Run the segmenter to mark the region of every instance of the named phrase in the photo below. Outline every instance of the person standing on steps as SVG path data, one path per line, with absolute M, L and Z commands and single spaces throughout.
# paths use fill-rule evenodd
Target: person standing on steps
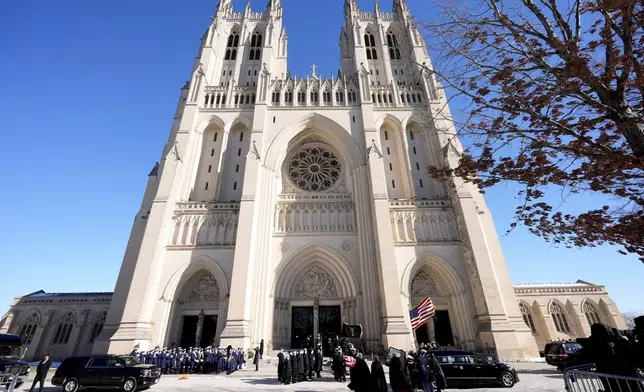
M 254 361 L 255 367 L 255 371 L 258 371 L 261 358 L 261 351 L 259 347 L 257 347 L 255 348 Z
M 259 349 L 260 359 L 263 359 L 264 347 L 264 341 L 265 340 L 261 339 Z
M 284 371 L 283 366 L 284 368 L 284 354 L 282 349 L 281 348 L 278 354 L 277 353 L 278 361 L 278 380 L 282 383 L 283 383 L 283 379 Z
M 32 392 L 38 382 L 40 383 L 39 392 L 42 392 L 45 380 L 50 368 L 51 368 L 52 362 L 48 354 L 45 354 L 43 360 L 40 361 L 37 367 L 36 374 L 29 392 Z

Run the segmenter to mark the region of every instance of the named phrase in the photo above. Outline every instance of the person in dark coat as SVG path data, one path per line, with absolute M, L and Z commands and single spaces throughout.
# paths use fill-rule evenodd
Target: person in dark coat
M 389 368 L 390 383 L 392 392 L 412 392 L 412 386 L 410 381 L 404 369 L 404 365 L 401 361 L 399 357 L 393 356 L 391 360 Z
M 278 354 L 277 353 L 278 361 L 278 379 L 280 383 L 283 383 L 284 367 L 284 354 L 282 349 L 281 348 Z
M 303 377 L 304 381 L 312 379 L 307 375 L 309 375 L 310 367 L 309 357 L 308 352 L 308 348 L 304 350 L 302 350 L 302 354 L 304 371 Z
M 307 350 L 307 354 L 309 361 L 309 365 L 308 376 L 309 380 L 313 380 L 313 374 L 315 367 L 316 362 L 315 357 L 315 355 L 313 349 L 309 347 Z
M 373 392 L 388 392 L 387 384 L 383 367 L 379 360 L 377 356 L 372 356 L 373 360 L 371 367 L 371 375 L 373 386 Z
M 264 342 L 263 338 L 260 342 L 259 350 L 260 358 L 261 359 L 263 358 L 264 348 Z
M 304 359 L 303 350 L 301 350 L 297 353 L 298 373 L 298 379 L 300 382 L 305 380 L 305 370 Z
M 340 350 L 336 349 L 336 350 L 333 355 L 332 360 L 332 372 L 333 370 L 334 379 L 337 383 L 341 381 L 340 370 L 343 365 L 342 356 L 342 354 Z
M 348 388 L 354 391 L 359 392 L 370 392 L 374 391 L 372 379 L 369 367 L 364 360 L 360 358 L 356 358 L 356 362 L 354 366 L 350 368 L 350 375 L 351 381 L 348 385 Z
M 39 391 L 42 392 L 45 380 L 50 368 L 51 368 L 52 362 L 48 354 L 45 354 L 43 360 L 40 361 L 37 367 L 36 374 L 31 387 L 29 391 L 32 392 L 39 381 L 40 384 Z
M 291 379 L 294 384 L 298 382 L 298 374 L 299 370 L 298 365 L 298 357 L 296 352 L 292 352 L 290 353 L 291 359 Z
M 430 368 L 429 359 L 427 351 L 421 348 L 417 356 L 417 365 L 420 376 L 423 392 L 432 392 L 432 384 L 434 380 L 433 374 Z
M 440 392 L 442 390 L 446 389 L 447 385 L 446 379 L 443 371 L 438 361 L 433 353 L 429 353 L 429 362 L 430 368 L 433 374 L 436 386 L 436 392 Z
M 260 348 L 258 347 L 256 347 L 254 351 L 254 360 L 253 362 L 255 366 L 255 371 L 257 371 L 259 370 L 260 358 L 261 360 Z
M 321 378 L 322 364 L 323 360 L 322 349 L 320 345 L 319 344 L 314 354 L 315 356 L 315 368 L 316 376 L 317 378 Z
M 292 356 L 288 354 L 287 353 L 284 357 L 283 364 L 283 384 L 288 385 L 291 383 L 292 373 L 292 366 L 291 362 Z

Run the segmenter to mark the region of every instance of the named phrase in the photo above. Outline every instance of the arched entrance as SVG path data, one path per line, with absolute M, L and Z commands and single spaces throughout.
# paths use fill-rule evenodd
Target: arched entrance
M 273 339 L 275 347 L 301 348 L 306 344 L 307 338 L 311 341 L 317 337 L 325 341 L 329 338 L 333 339 L 335 335 L 340 335 L 342 322 L 352 323 L 357 321 L 356 306 L 357 289 L 354 276 L 348 265 L 341 256 L 325 245 L 315 244 L 303 248 L 281 264 L 277 271 L 274 291 L 275 306 L 273 324 Z
M 183 347 L 204 347 L 212 344 L 218 345 L 226 314 L 228 294 L 228 286 L 226 278 L 223 272 L 216 262 L 208 258 L 200 258 L 191 262 L 175 273 L 166 287 L 164 294 L 169 315 L 165 334 L 160 333 L 159 337 L 165 335 L 165 339 L 158 342 L 157 345 L 168 347 L 178 346 Z
M 428 253 L 424 253 L 411 262 L 404 274 L 402 291 L 406 298 L 410 309 L 418 305 L 423 298 L 430 297 L 435 306 L 437 314 L 424 325 L 418 328 L 415 335 L 416 343 L 426 343 L 434 341 L 441 346 L 452 346 L 464 349 L 473 349 L 475 345 L 474 330 L 471 321 L 471 312 L 466 299 L 466 290 L 461 280 L 455 271 L 444 261 Z

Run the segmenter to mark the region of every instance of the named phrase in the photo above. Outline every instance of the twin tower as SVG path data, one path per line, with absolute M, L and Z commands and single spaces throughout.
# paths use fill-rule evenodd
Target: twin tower
M 456 166 L 462 149 L 457 139 L 444 94 L 432 75 L 426 45 L 404 0 L 394 0 L 393 11 L 361 12 L 355 0 L 345 1 L 345 21 L 340 33 L 340 71 L 325 77 L 314 66 L 308 75 L 293 75 L 287 69 L 288 41 L 279 0 L 271 0 L 264 12 L 234 11 L 231 0 L 222 0 L 201 43 L 189 83 L 183 88 L 169 138 L 160 162 L 150 174 L 141 208 L 137 213 L 103 332 L 94 345 L 94 352 L 127 353 L 136 345 L 145 350 L 158 347 L 215 345 L 250 348 L 263 339 L 270 349 L 301 347 L 309 336 L 325 339 L 341 333 L 342 323 L 361 324 L 368 351 L 381 351 L 391 346 L 407 350 L 422 342 L 436 341 L 442 345 L 474 350 L 492 346 L 504 358 L 536 357 L 538 353 L 529 328 L 523 322 L 490 212 L 477 188 L 456 178 L 441 182 L 428 175 L 429 166 Z M 412 333 L 408 310 L 428 296 L 436 305 L 436 317 Z

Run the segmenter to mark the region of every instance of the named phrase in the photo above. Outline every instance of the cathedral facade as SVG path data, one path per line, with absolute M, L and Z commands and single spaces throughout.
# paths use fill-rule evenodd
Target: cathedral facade
M 432 69 L 424 40 L 415 26 L 405 0 L 394 0 L 392 12 L 362 12 L 354 0 L 345 1 L 345 23 L 340 32 L 340 72 L 326 77 L 313 66 L 310 75 L 292 75 L 287 69 L 288 38 L 282 22 L 282 2 L 271 0 L 264 12 L 233 12 L 232 0 L 222 0 L 202 40 L 189 82 L 183 87 L 171 132 L 160 163 L 151 171 L 142 204 L 134 223 L 114 293 L 110 296 L 99 331 L 94 331 L 93 318 L 87 312 L 86 333 L 93 340 L 64 352 L 127 353 L 137 344 L 143 350 L 174 345 L 191 346 L 212 344 L 247 348 L 263 339 L 270 349 L 296 347 L 308 336 L 337 334 L 343 322 L 362 325 L 368 351 L 380 351 L 391 346 L 410 350 L 417 342 L 432 340 L 470 350 L 494 349 L 501 358 L 538 358 L 537 333 L 547 342 L 555 338 L 559 329 L 550 301 L 541 308 L 537 297 L 521 302 L 510 277 L 490 211 L 477 187 L 455 178 L 443 183 L 429 176 L 428 166 L 457 166 L 461 151 L 443 90 L 427 69 Z M 436 318 L 413 334 L 411 330 L 409 312 L 423 297 L 431 297 L 437 309 Z M 566 327 L 571 336 L 584 334 L 587 328 L 580 315 L 586 296 L 575 301 L 557 300 L 557 307 L 575 321 Z M 588 293 L 600 317 L 616 327 L 624 327 L 616 308 L 603 290 Z M 26 307 L 14 325 L 5 322 L 7 330 L 20 331 L 20 321 L 30 313 Z M 44 338 L 44 347 L 59 334 L 54 327 Z M 47 322 L 55 326 L 58 315 Z

